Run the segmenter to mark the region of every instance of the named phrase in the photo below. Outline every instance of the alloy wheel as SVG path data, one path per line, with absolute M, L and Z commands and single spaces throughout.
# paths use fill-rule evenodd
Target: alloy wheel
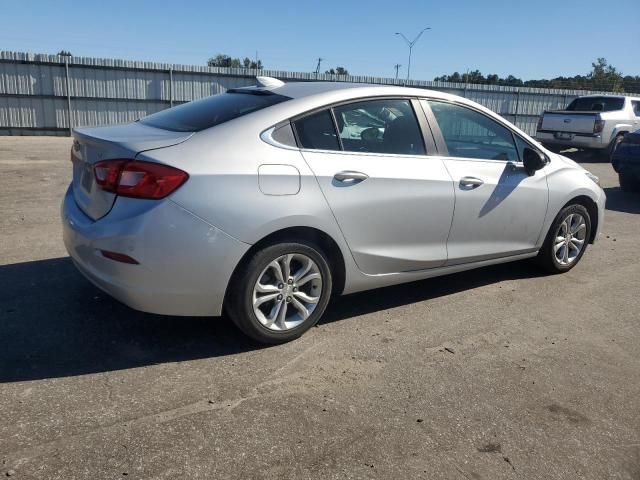
M 585 245 L 587 226 L 583 216 L 576 213 L 572 213 L 567 216 L 564 221 L 560 224 L 556 233 L 554 245 L 554 253 L 556 261 L 563 266 L 572 264 L 579 256 Z
M 306 255 L 297 253 L 283 255 L 271 261 L 258 277 L 254 286 L 252 298 L 253 310 L 257 318 L 262 325 L 270 330 L 279 331 L 290 330 L 300 325 L 311 315 L 320 300 L 322 292 L 322 274 L 317 264 Z

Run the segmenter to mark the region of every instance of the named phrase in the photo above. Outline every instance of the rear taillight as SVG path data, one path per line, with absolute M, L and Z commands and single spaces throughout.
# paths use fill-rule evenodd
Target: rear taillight
M 537 125 L 537 131 L 542 130 L 543 118 L 544 118 L 543 115 L 541 115 L 538 120 Z
M 148 162 L 123 159 L 115 159 L 113 160 L 106 160 L 96 163 L 94 167 L 94 173 L 97 185 L 103 190 L 127 197 L 150 199 L 162 199 L 177 190 L 188 178 L 188 174 L 181 170 L 165 165 Z
M 602 132 L 604 128 L 604 124 L 605 124 L 604 120 L 595 120 L 594 125 L 593 132 L 594 134 Z

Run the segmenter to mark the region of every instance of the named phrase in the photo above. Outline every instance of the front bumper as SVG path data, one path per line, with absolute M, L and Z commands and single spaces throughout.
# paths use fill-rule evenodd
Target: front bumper
M 608 148 L 608 142 L 605 142 L 601 135 L 597 134 L 573 134 L 572 139 L 562 139 L 556 138 L 554 132 L 546 132 L 538 131 L 536 134 L 536 139 L 544 144 L 559 146 L 564 146 L 568 148 L 577 148 L 600 149 Z
M 157 314 L 191 316 L 213 316 L 221 314 L 226 287 L 236 265 L 250 246 L 237 240 L 185 210 L 170 200 L 148 201 L 119 197 L 108 215 L 94 222 L 79 209 L 73 197 L 72 185 L 65 196 L 62 208 L 63 238 L 66 249 L 80 272 L 100 289 L 134 309 Z M 108 250 L 128 255 L 139 261 L 138 265 L 125 264 L 103 257 L 100 250 Z

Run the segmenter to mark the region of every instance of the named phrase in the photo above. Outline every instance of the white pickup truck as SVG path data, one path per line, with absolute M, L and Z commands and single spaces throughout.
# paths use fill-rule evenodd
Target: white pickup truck
M 545 111 L 541 116 L 538 122 L 536 138 L 548 148 L 557 151 L 566 148 L 593 149 L 605 150 L 610 156 L 625 134 L 640 129 L 640 98 L 610 95 L 592 95 L 575 98 L 564 111 Z

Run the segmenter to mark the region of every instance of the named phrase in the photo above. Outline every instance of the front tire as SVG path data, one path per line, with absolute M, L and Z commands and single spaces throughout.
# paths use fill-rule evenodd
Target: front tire
M 231 318 L 241 331 L 258 342 L 269 344 L 285 343 L 299 337 L 319 321 L 329 302 L 332 289 L 332 277 L 328 259 L 322 250 L 313 244 L 301 240 L 267 246 L 255 252 L 248 262 L 240 266 L 229 288 L 227 311 Z
M 591 221 L 588 211 L 583 205 L 575 204 L 566 207 L 558 214 L 551 226 L 541 249 L 537 257 L 537 261 L 543 268 L 551 273 L 563 273 L 572 269 L 581 259 L 586 249 L 591 233 Z
M 622 141 L 624 136 L 624 134 L 618 134 L 611 142 L 608 151 L 610 164 L 613 160 L 613 156 L 616 150 Z

